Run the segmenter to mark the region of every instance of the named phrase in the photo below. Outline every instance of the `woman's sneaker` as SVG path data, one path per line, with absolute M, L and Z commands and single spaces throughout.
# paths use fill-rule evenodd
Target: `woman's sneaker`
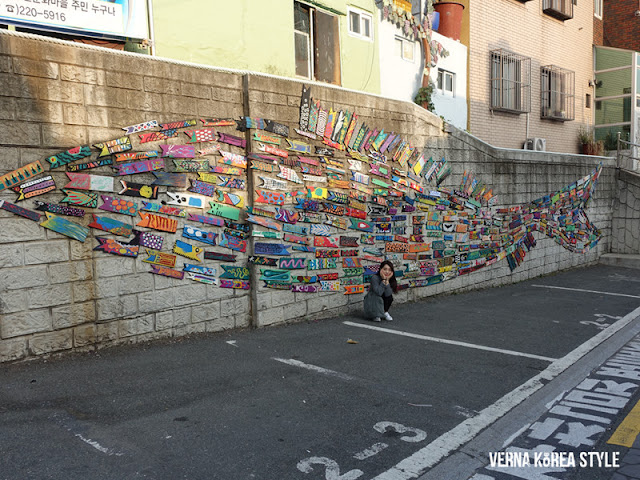
M 380 317 L 376 317 L 371 320 L 374 322 L 381 322 L 381 318 Z
M 384 315 L 386 320 L 388 321 L 392 321 L 393 319 L 393 317 L 387 312 L 385 312 Z

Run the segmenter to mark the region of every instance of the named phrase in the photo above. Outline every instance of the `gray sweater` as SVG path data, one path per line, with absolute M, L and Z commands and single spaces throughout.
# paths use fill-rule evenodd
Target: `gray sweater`
M 376 294 L 380 296 L 391 296 L 394 292 L 389 284 L 386 285 L 382 283 L 382 278 L 377 274 L 375 274 L 370 277 L 370 291 L 372 291 Z

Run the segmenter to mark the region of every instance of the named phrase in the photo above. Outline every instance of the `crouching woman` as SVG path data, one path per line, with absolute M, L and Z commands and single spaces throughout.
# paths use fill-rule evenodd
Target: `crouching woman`
M 387 321 L 394 320 L 389 313 L 389 309 L 393 301 L 393 293 L 397 293 L 397 281 L 394 272 L 393 264 L 390 261 L 386 260 L 381 263 L 378 273 L 371 276 L 369 290 L 364 300 L 364 309 L 365 317 L 379 323 L 383 317 Z

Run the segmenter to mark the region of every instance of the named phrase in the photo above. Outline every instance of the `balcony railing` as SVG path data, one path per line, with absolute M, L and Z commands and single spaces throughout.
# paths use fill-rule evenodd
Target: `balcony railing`
M 573 18 L 573 0 L 543 0 L 543 12 L 548 15 L 563 21 Z

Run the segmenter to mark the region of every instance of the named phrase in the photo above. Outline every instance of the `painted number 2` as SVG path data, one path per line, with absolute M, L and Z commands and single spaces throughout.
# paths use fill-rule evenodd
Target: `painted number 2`
M 325 466 L 325 480 L 353 480 L 357 479 L 363 475 L 363 471 L 356 469 L 352 470 L 340 476 L 339 465 L 334 460 L 324 457 L 311 457 L 300 461 L 297 465 L 298 470 L 304 473 L 311 473 L 313 469 L 312 465 L 316 464 Z

